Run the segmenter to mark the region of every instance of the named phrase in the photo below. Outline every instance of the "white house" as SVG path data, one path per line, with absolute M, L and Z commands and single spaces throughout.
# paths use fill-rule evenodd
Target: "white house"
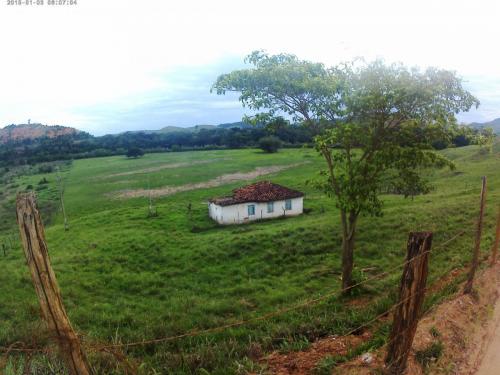
M 302 192 L 294 190 L 266 181 L 262 181 L 233 190 L 233 196 L 214 198 L 209 201 L 209 216 L 220 224 L 237 224 L 255 220 L 266 219 L 284 216 L 295 216 L 303 213 L 303 199 L 304 195 Z

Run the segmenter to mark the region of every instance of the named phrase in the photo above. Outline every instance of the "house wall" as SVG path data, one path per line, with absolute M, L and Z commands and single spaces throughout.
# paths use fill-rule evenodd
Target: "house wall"
M 267 212 L 267 202 L 265 203 L 250 202 L 227 206 L 220 206 L 213 203 L 209 203 L 209 216 L 220 224 L 236 224 L 256 220 L 273 218 L 283 216 L 296 216 L 303 213 L 303 197 L 291 199 L 292 203 L 292 210 L 285 210 L 285 200 L 275 201 L 274 204 L 274 212 L 270 213 Z M 248 216 L 248 205 L 255 205 L 255 215 Z

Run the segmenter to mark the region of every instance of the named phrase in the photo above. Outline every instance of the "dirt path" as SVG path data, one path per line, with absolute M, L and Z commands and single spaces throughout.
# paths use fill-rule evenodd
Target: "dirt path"
M 496 375 L 500 374 L 500 302 L 497 302 L 491 322 L 488 330 L 489 334 L 485 338 L 485 352 L 480 365 L 475 375 Z
M 110 194 L 112 197 L 124 199 L 150 196 L 154 197 L 167 196 L 180 192 L 198 189 L 215 187 L 234 182 L 241 181 L 250 180 L 261 176 L 279 172 L 288 169 L 307 163 L 305 162 L 286 165 L 279 165 L 264 167 L 258 167 L 252 171 L 248 172 L 239 172 L 222 175 L 210 180 L 204 182 L 174 186 L 166 186 L 159 188 L 149 190 L 143 189 L 119 191 Z
M 132 175 L 137 174 L 145 174 L 160 171 L 166 169 L 173 169 L 177 168 L 193 166 L 193 165 L 206 164 L 224 160 L 227 160 L 222 158 L 217 158 L 219 159 L 201 160 L 188 162 L 184 162 L 165 164 L 158 166 L 143 169 L 124 172 L 112 174 L 104 176 L 98 176 L 97 179 L 107 179 L 115 177 Z

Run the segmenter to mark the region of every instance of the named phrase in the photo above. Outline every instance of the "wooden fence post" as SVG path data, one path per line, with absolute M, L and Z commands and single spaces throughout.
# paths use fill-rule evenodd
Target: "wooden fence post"
M 499 203 L 497 210 L 498 210 L 497 214 L 496 229 L 495 240 L 492 249 L 492 254 L 491 265 L 493 265 L 496 263 L 498 251 L 500 240 L 500 205 Z
M 64 203 L 64 185 L 62 179 L 62 178 L 59 172 L 59 167 L 57 170 L 57 180 L 58 184 L 59 196 L 64 223 L 64 230 L 67 231 L 69 230 L 69 226 Z
M 401 279 L 399 295 L 399 299 L 394 316 L 387 354 L 385 361 L 389 375 L 402 375 L 406 369 L 408 356 L 412 346 L 413 339 L 415 334 L 422 305 L 424 300 L 426 283 L 428 272 L 428 260 L 432 242 L 432 232 L 413 232 L 409 234 L 407 246 L 407 255 L 406 262 Z
M 18 193 L 16 205 L 17 220 L 21 239 L 27 263 L 31 273 L 32 279 L 44 319 L 47 323 L 49 329 L 57 339 L 62 354 L 72 375 L 88 375 L 92 373 L 79 339 L 72 327 L 64 307 L 56 278 L 49 259 L 43 224 L 37 208 L 35 194 L 31 193 Z
M 482 176 L 482 185 L 480 201 L 480 207 L 479 216 L 477 224 L 476 234 L 475 239 L 475 243 L 472 262 L 468 277 L 466 284 L 464 288 L 464 293 L 469 293 L 472 291 L 474 278 L 479 262 L 479 258 L 481 239 L 485 206 L 486 192 L 487 187 L 486 182 L 486 176 Z

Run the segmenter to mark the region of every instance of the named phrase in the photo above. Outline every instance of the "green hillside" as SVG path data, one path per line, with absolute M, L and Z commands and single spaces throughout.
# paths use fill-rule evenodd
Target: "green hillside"
M 232 123 L 225 123 L 217 125 L 197 125 L 185 127 L 177 126 L 169 125 L 171 126 L 166 126 L 158 130 L 141 130 L 135 132 L 152 133 L 175 133 L 179 132 L 184 133 L 195 133 L 201 130 L 211 130 L 219 128 L 221 129 L 242 128 L 251 128 L 251 125 L 244 122 L 234 122 Z
M 214 129 L 217 127 L 214 125 L 197 125 L 189 127 L 169 126 L 165 127 L 158 130 L 157 132 L 163 133 L 180 132 L 195 132 L 199 131 L 203 129 Z
M 253 318 L 338 290 L 340 274 L 340 236 L 339 216 L 333 201 L 313 189 L 306 181 L 317 176 L 324 163 L 312 149 L 288 149 L 269 155 L 254 149 L 153 154 L 132 161 L 121 156 L 78 160 L 64 167 L 66 208 L 71 230 L 64 232 L 61 217 L 57 212 L 46 230 L 51 258 L 71 321 L 89 346 L 96 343 L 120 343 L 172 336 Z M 361 217 L 355 255 L 355 277 L 360 281 L 404 262 L 407 233 L 413 230 L 433 230 L 435 247 L 461 230 L 467 230 L 463 236 L 431 257 L 429 283 L 433 283 L 452 269 L 463 267 L 470 258 L 482 174 L 487 176 L 489 188 L 483 251 L 489 251 L 494 233 L 495 203 L 500 202 L 500 144 L 496 143 L 492 154 L 485 154 L 475 146 L 444 150 L 445 154 L 456 162 L 457 169 L 424 172 L 434 181 L 435 190 L 430 194 L 409 199 L 393 195 L 384 196 L 384 217 Z M 297 350 L 326 335 L 339 335 L 375 317 L 394 303 L 400 277 L 400 269 L 359 289 L 353 298 L 371 302 L 356 304 L 338 297 L 272 318 L 213 333 L 131 348 L 123 353 L 139 367 L 139 374 L 237 374 L 260 370 L 259 358 L 273 350 Z M 220 227 L 207 218 L 207 200 L 213 196 L 226 195 L 234 188 L 263 178 L 304 192 L 307 213 L 299 217 L 260 222 L 240 226 Z M 40 322 L 38 305 L 21 249 L 16 248 L 0 258 L 3 270 L 0 274 L 2 301 L 0 305 L 0 346 L 6 347 L 17 341 L 42 344 L 47 340 Z M 54 173 L 37 173 L 18 178 L 3 190 L 3 204 L 6 215 L 16 191 L 31 185 L 36 187 L 44 177 L 48 180 L 47 187 L 39 191 L 41 203 L 50 213 L 57 193 Z M 104 357 L 91 352 L 90 357 L 99 374 L 121 373 L 112 357 Z M 178 187 L 181 192 L 154 198 L 159 216 L 147 218 L 148 188 L 169 192 L 165 187 Z M 249 180 L 228 179 L 227 174 L 246 173 L 276 165 L 290 167 L 277 173 L 263 175 Z M 374 331 L 367 347 L 378 347 L 387 340 L 387 324 Z M 453 285 L 441 292 L 428 293 L 427 304 L 433 303 L 454 290 Z M 220 181 L 220 186 L 194 189 L 198 184 L 213 180 Z M 13 216 L 8 216 L 0 236 L 14 226 Z M 142 198 L 125 198 L 142 189 L 147 191 Z M 192 220 L 188 212 L 189 204 L 192 208 Z
M 500 135 L 500 118 L 498 118 L 488 122 L 480 123 L 474 122 L 476 123 L 471 123 L 470 126 L 477 129 L 486 128 L 488 127 L 493 129 L 493 132 L 498 135 Z

